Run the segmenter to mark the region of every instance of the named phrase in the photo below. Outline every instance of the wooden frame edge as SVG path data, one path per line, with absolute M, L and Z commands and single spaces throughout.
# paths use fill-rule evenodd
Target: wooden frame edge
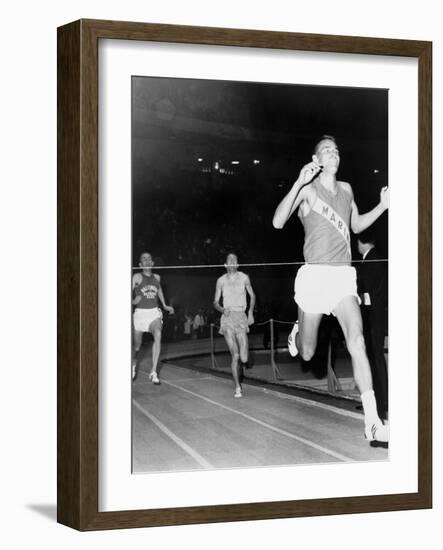
M 418 320 L 419 324 L 418 355 L 418 363 L 421 367 L 421 375 L 418 382 L 419 414 L 419 492 L 426 501 L 428 509 L 432 507 L 432 42 L 424 44 L 418 60 L 419 111 L 418 116 L 419 144 L 418 167 L 418 213 L 419 245 L 418 256 L 419 274 L 418 289 L 419 301 Z
M 284 518 L 292 517 L 432 508 L 432 320 L 432 221 L 431 217 L 432 195 L 432 42 L 290 33 L 92 20 L 80 20 L 58 28 L 58 359 L 57 452 L 58 522 L 80 530 L 88 530 Z M 422 372 L 419 382 L 419 486 L 418 493 L 294 501 L 110 512 L 98 512 L 98 456 L 97 359 L 98 313 L 97 309 L 98 193 L 97 187 L 98 161 L 97 154 L 98 40 L 103 38 L 287 49 L 310 51 L 417 57 L 419 66 L 419 229 L 419 355 Z
M 79 514 L 81 500 L 80 487 L 80 461 L 78 456 L 80 447 L 80 413 L 81 403 L 79 397 L 80 378 L 79 374 L 80 360 L 78 347 L 80 314 L 78 298 L 80 293 L 80 276 L 78 267 L 80 260 L 79 232 L 80 222 L 79 218 L 80 144 L 81 137 L 80 116 L 80 59 L 79 22 L 75 22 L 58 30 L 57 119 L 58 138 L 57 143 L 57 238 L 58 271 L 57 276 L 57 438 L 57 516 L 58 522 L 75 527 L 80 525 Z

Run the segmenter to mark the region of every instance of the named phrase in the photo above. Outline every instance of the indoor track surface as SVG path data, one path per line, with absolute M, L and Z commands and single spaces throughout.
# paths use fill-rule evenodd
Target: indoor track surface
M 375 461 L 386 461 L 389 457 L 387 448 L 372 446 L 363 436 L 363 413 L 308 398 L 243 381 L 243 398 L 234 398 L 233 378 L 191 369 L 165 362 L 159 369 L 161 385 L 151 384 L 146 372 L 141 369 L 133 385 L 133 473 L 152 472 L 265 467 L 285 465 Z

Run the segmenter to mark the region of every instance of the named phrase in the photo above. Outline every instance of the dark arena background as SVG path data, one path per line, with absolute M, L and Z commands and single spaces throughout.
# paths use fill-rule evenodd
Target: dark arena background
M 388 90 L 376 89 L 143 77 L 132 77 L 132 166 L 133 274 L 143 251 L 151 252 L 155 262 L 154 272 L 161 274 L 166 302 L 174 306 L 175 315 L 164 314 L 162 353 L 162 392 L 168 384 L 166 372 L 188 368 L 192 379 L 210 373 L 225 383 L 229 382 L 230 362 L 226 346 L 217 329 L 219 316 L 212 306 L 217 278 L 225 272 L 223 264 L 229 251 L 237 254 L 241 270 L 248 274 L 257 297 L 254 325 L 250 333 L 251 367 L 245 374 L 252 387 L 276 389 L 290 397 L 297 388 L 315 401 L 345 410 L 347 419 L 360 415 L 358 398 L 340 328 L 332 316 L 322 321 L 317 353 L 312 361 L 291 360 L 285 348 L 288 333 L 297 317 L 297 309 L 293 299 L 293 283 L 299 264 L 303 263 L 303 227 L 295 214 L 281 231 L 273 228 L 271 219 L 278 204 L 297 178 L 301 168 L 311 160 L 314 145 L 323 134 L 333 135 L 337 140 L 341 159 L 337 178 L 351 183 L 360 214 L 370 210 L 380 201 L 380 189 L 388 184 Z M 134 472 L 194 468 L 190 462 L 170 459 L 175 453 L 166 449 L 163 456 L 145 451 L 154 447 L 147 443 L 146 426 L 134 417 Z M 152 420 L 156 389 L 140 376 L 133 386 L 134 412 Z M 388 259 L 388 216 L 385 212 L 370 229 L 382 258 Z M 198 467 L 231 467 L 256 464 L 223 457 L 220 461 L 200 461 Z M 360 460 L 385 459 L 387 453 L 373 455 L 354 449 L 347 453 Z M 149 371 L 151 336 L 145 335 L 145 356 L 141 364 L 141 373 Z M 262 465 L 298 462 L 283 453 L 277 457 L 262 459 Z M 203 316 L 205 325 L 195 331 L 191 323 L 199 311 Z M 324 458 L 303 456 L 299 462 L 321 462 Z M 353 236 L 352 246 L 354 261 L 360 259 Z

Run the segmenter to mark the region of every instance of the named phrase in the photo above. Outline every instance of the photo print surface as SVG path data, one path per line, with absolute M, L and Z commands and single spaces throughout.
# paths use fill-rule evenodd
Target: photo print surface
M 133 76 L 132 81 L 132 260 L 131 273 L 132 335 L 132 468 L 134 473 L 167 472 L 389 460 L 388 349 L 388 89 L 262 83 Z

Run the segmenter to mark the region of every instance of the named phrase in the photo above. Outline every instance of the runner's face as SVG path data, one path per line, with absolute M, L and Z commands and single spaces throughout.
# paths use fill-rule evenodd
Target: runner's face
M 336 173 L 340 162 L 340 157 L 338 148 L 334 141 L 327 139 L 320 141 L 317 147 L 317 151 L 314 156 L 314 160 L 320 164 L 323 168 L 323 172 Z
M 139 263 L 140 267 L 147 268 L 153 267 L 154 263 L 152 259 L 152 256 L 148 253 L 143 253 L 140 258 L 140 262 Z
M 234 271 L 237 269 L 238 265 L 238 260 L 235 254 L 229 254 L 226 260 L 226 268 L 230 271 Z

